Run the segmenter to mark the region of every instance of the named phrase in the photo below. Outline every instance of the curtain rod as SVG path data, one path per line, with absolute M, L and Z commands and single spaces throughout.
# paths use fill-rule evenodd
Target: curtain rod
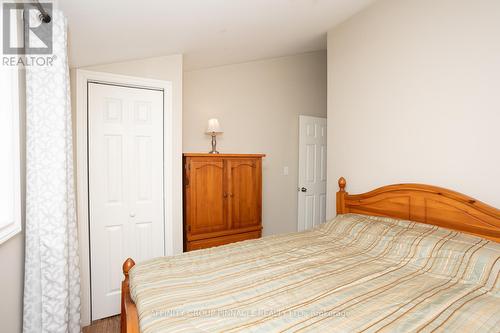
M 50 23 L 51 21 L 51 17 L 47 12 L 42 6 L 38 0 L 34 0 L 34 3 L 37 8 L 40 12 L 39 19 L 44 23 Z

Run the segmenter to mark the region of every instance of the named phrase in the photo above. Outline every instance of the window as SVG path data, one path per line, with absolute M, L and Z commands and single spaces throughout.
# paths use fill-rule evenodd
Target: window
M 19 105 L 18 72 L 17 68 L 6 67 L 0 67 L 0 244 L 4 242 L 16 234 L 21 231 L 21 202 L 20 179 L 20 133 L 19 129 L 20 121 Z

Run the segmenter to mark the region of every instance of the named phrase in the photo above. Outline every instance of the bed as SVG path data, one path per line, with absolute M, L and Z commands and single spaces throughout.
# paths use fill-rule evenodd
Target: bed
M 123 265 L 121 328 L 123 333 L 178 332 L 300 332 L 457 331 L 498 332 L 500 325 L 500 280 L 500 210 L 453 191 L 428 185 L 404 184 L 385 186 L 364 194 L 350 195 L 345 191 L 346 181 L 341 177 L 337 194 L 337 218 L 312 230 L 284 235 L 273 236 L 167 257 L 158 258 L 135 265 L 132 259 L 127 259 Z

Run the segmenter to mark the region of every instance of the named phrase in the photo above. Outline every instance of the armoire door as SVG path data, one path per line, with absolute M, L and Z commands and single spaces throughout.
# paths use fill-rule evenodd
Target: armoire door
M 261 197 L 262 193 L 261 186 L 261 163 L 260 159 L 225 159 L 228 187 L 228 210 L 227 214 L 229 219 L 229 224 L 232 229 L 246 228 L 261 225 Z
M 186 209 L 187 219 L 188 237 L 209 233 L 227 230 L 227 221 L 224 214 L 225 206 L 225 195 L 224 166 L 222 160 L 214 160 L 190 159 L 187 165 L 188 169 L 187 178 L 186 194 L 188 197 Z
M 92 321 L 120 313 L 120 287 L 122 278 L 121 265 L 128 256 L 139 262 L 154 257 L 164 255 L 163 152 L 163 92 L 159 91 L 94 83 L 89 83 L 88 92 L 88 151 L 91 272 Z

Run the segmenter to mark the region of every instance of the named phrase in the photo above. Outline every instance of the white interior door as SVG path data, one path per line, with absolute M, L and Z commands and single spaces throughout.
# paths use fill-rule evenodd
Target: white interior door
M 163 91 L 127 87 L 95 83 L 89 83 L 88 92 L 88 128 L 90 241 L 92 312 L 92 321 L 120 313 L 120 292 L 122 276 L 121 265 L 128 256 L 137 261 L 164 255 L 163 158 Z
M 326 176 L 327 172 L 326 168 L 327 152 L 327 119 L 323 118 L 306 116 L 299 116 L 299 164 L 298 197 L 298 231 L 309 229 L 325 221 L 326 217 Z

